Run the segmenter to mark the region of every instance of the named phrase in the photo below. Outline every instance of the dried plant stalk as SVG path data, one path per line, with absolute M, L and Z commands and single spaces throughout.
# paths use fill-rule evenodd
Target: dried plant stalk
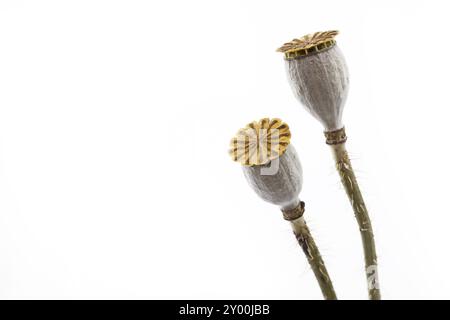
M 304 203 L 301 201 L 297 208 L 287 211 L 283 211 L 285 219 L 290 221 L 294 234 L 307 259 L 310 266 L 316 278 L 322 292 L 324 299 L 329 300 L 337 300 L 337 298 L 332 282 L 318 248 L 303 216 L 304 208 Z M 298 211 L 298 215 L 294 214 Z
M 380 300 L 381 298 L 378 282 L 377 261 L 377 257 L 375 245 L 374 235 L 370 218 L 351 164 L 345 145 L 346 137 L 344 128 L 333 132 L 325 133 L 327 137 L 327 142 L 331 147 L 335 159 L 336 167 L 347 195 L 353 208 L 354 213 L 358 224 L 362 240 L 365 260 L 365 264 L 368 287 L 369 297 L 372 300 Z

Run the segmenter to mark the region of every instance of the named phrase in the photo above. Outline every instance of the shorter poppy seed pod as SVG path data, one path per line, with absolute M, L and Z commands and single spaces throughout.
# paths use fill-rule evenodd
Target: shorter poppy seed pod
M 262 199 L 273 204 L 280 206 L 284 219 L 290 222 L 293 232 L 309 263 L 325 299 L 330 300 L 337 299 L 332 282 L 319 251 L 303 216 L 305 209 L 305 204 L 298 199 L 302 186 L 302 168 L 297 154 L 294 148 L 290 143 L 291 134 L 288 125 L 279 119 L 264 118 L 259 121 L 250 123 L 244 128 L 239 130 L 237 134 L 232 138 L 229 152 L 233 160 L 241 164 L 245 176 L 249 184 Z
M 279 119 L 272 119 L 264 118 L 257 122 L 250 123 L 244 128 L 239 130 L 235 137 L 231 140 L 230 149 L 230 154 L 233 160 L 241 163 L 244 174 L 249 184 L 259 197 L 268 202 L 280 206 L 282 210 L 289 210 L 299 206 L 299 196 L 302 186 L 302 168 L 297 154 L 294 148 L 290 143 L 291 134 L 288 125 Z
M 288 80 L 295 95 L 299 100 L 314 117 L 321 122 L 326 131 L 334 131 L 343 128 L 342 118 L 344 105 L 347 97 L 349 80 L 347 66 L 343 55 L 337 46 L 334 38 L 338 33 L 338 31 L 326 31 L 307 35 L 299 39 L 295 39 L 285 44 L 276 51 L 285 53 L 286 68 Z

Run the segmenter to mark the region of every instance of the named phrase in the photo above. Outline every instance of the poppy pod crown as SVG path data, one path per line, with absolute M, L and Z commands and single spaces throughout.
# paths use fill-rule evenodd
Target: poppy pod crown
M 239 129 L 235 136 L 231 139 L 229 153 L 233 160 L 240 163 L 245 166 L 263 165 L 281 156 L 286 150 L 290 142 L 291 135 L 290 130 L 288 125 L 279 119 L 275 118 L 274 119 L 264 118 L 258 121 L 254 121 L 248 124 L 243 128 Z
M 325 131 L 334 131 L 343 128 L 342 117 L 348 91 L 348 72 L 345 60 L 334 38 L 338 33 L 338 31 L 328 31 L 324 32 L 318 32 L 304 36 L 286 43 L 276 51 L 285 53 L 285 62 L 288 79 L 294 94 L 309 113 L 323 124 Z
M 286 59 L 293 59 L 311 54 L 320 52 L 325 50 L 335 45 L 337 43 L 334 39 L 335 36 L 338 35 L 338 31 L 332 30 L 334 31 L 318 32 L 306 35 L 298 39 L 294 39 L 291 41 L 284 44 L 284 45 L 277 49 L 278 52 L 283 52 Z

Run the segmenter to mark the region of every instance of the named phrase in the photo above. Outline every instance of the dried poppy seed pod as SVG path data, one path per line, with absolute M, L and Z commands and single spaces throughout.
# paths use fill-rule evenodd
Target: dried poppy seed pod
M 297 154 L 294 148 L 290 143 L 291 134 L 288 125 L 279 119 L 269 119 L 265 118 L 258 122 L 252 122 L 245 128 L 240 130 L 236 136 L 232 141 L 231 150 L 233 159 L 240 162 L 245 176 L 250 185 L 253 189 L 263 200 L 279 206 L 283 209 L 290 209 L 297 206 L 299 203 L 298 197 L 302 187 L 302 168 Z
M 295 95 L 311 114 L 321 122 L 325 129 L 326 143 L 330 146 L 333 153 L 340 178 L 352 206 L 359 228 L 363 244 L 366 275 L 370 300 L 381 300 L 379 286 L 377 268 L 378 263 L 373 232 L 369 216 L 346 150 L 345 145 L 347 138 L 342 120 L 343 110 L 348 91 L 348 72 L 344 58 L 336 44 L 334 37 L 338 34 L 336 30 L 326 32 L 318 32 L 286 43 L 276 51 L 284 52 L 289 82 Z
M 240 163 L 247 181 L 254 191 L 264 200 L 273 204 L 280 206 L 284 219 L 290 222 L 297 240 L 305 254 L 317 280 L 325 299 L 337 299 L 331 280 L 317 246 L 309 230 L 303 217 L 305 206 L 298 198 L 302 187 L 302 168 L 297 154 L 294 148 L 290 143 L 291 134 L 288 125 L 279 119 L 271 119 L 265 118 L 257 122 L 250 123 L 244 128 L 239 130 L 235 137 L 231 140 L 229 152 L 233 160 Z
M 285 54 L 285 62 L 289 82 L 295 95 L 311 114 L 322 123 L 326 131 L 334 131 L 343 128 L 342 118 L 344 105 L 347 97 L 349 80 L 347 67 L 343 56 L 334 39 L 338 32 L 336 31 L 330 31 L 326 32 L 319 32 L 299 38 L 285 44 L 277 50 Z

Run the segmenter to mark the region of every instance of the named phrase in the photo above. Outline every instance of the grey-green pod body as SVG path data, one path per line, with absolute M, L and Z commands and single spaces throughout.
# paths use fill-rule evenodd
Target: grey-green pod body
M 303 177 L 301 163 L 293 145 L 289 145 L 284 153 L 278 158 L 265 165 L 249 166 L 243 166 L 243 172 L 249 184 L 259 197 L 266 201 L 279 206 L 283 209 L 291 209 L 295 207 L 299 204 L 299 194 L 302 188 Z
M 295 95 L 310 113 L 323 124 L 325 131 L 333 131 L 343 128 L 342 118 L 344 105 L 347 97 L 349 81 L 347 65 L 343 56 L 336 44 L 332 47 L 324 51 L 308 55 L 294 59 L 286 59 L 286 68 L 289 82 Z

